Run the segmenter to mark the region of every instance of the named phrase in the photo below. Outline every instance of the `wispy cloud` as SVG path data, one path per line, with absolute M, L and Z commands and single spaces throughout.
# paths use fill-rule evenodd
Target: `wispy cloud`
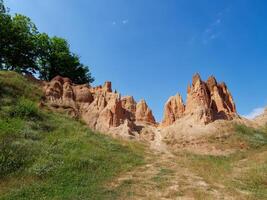
M 207 27 L 203 32 L 202 35 L 202 40 L 203 44 L 207 44 L 210 41 L 218 38 L 221 34 L 220 29 L 220 25 L 222 22 L 222 16 L 218 17 L 220 18 L 217 18 L 208 26 Z
M 192 37 L 191 38 L 188 43 L 191 44 L 195 43 L 195 42 L 199 41 L 203 44 L 205 45 L 214 40 L 218 38 L 222 35 L 221 30 L 221 25 L 223 21 L 224 12 L 222 11 L 218 13 L 215 18 L 201 33 L 197 34 Z
M 244 115 L 242 116 L 248 119 L 253 119 L 258 116 L 264 113 L 265 108 L 263 107 L 259 107 L 261 108 L 256 108 L 251 111 L 251 112 L 246 115 Z
M 123 20 L 122 19 L 122 24 L 128 24 L 129 22 L 129 20 L 127 19 Z
M 221 18 L 218 18 L 214 23 L 213 25 L 215 26 L 220 24 L 222 20 Z
M 118 25 L 125 25 L 129 23 L 129 20 L 127 19 L 122 19 L 124 20 L 112 21 L 112 25 L 115 25 L 113 26 Z
M 219 12 L 214 16 L 214 20 L 209 23 L 205 29 L 204 29 L 202 33 L 197 36 L 192 37 L 194 38 L 198 37 L 200 41 L 204 44 L 207 44 L 212 41 L 219 38 L 221 35 L 222 37 L 222 27 L 221 27 L 226 14 L 230 11 L 230 7 L 227 7 Z M 191 39 L 189 43 L 192 43 L 192 39 Z

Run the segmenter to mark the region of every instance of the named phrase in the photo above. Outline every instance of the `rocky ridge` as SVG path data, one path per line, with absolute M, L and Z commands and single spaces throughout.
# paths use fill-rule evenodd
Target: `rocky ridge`
M 86 84 L 84 85 L 79 85 L 73 84 L 71 80 L 63 77 L 57 76 L 49 82 L 44 83 L 43 89 L 45 96 L 45 102 L 48 103 L 51 107 L 58 108 L 62 108 L 68 111 L 68 113 L 74 117 L 79 117 L 91 128 L 103 132 L 117 133 L 121 132 L 128 137 L 128 136 L 135 135 L 135 133 L 139 128 L 138 124 L 156 126 L 156 122 L 151 110 L 143 99 L 137 103 L 132 96 L 121 97 L 119 93 L 112 91 L 112 86 L 111 82 L 107 82 L 102 86 L 92 87 Z
M 121 97 L 120 93 L 113 92 L 111 82 L 107 82 L 102 86 L 91 87 L 90 85 L 75 85 L 70 79 L 58 76 L 49 82 L 43 82 L 43 89 L 45 96 L 44 102 L 51 107 L 65 109 L 71 116 L 80 118 L 91 128 L 99 131 L 127 137 L 132 137 L 152 141 L 154 140 L 159 132 L 164 132 L 176 134 L 177 130 L 184 130 L 180 126 L 182 126 L 186 129 L 190 128 L 194 123 L 203 126 L 220 119 L 227 120 L 231 120 L 237 116 L 235 105 L 232 97 L 225 83 L 218 83 L 212 75 L 206 82 L 201 80 L 199 74 L 194 75 L 192 85 L 188 85 L 186 103 L 185 105 L 180 94 L 175 95 L 177 96 L 170 97 L 165 105 L 163 121 L 161 123 L 157 123 L 150 109 L 144 99 L 137 103 L 132 96 Z M 178 129 L 174 124 L 180 124 Z
M 193 118 L 195 118 L 195 121 L 207 124 L 219 119 L 230 120 L 237 116 L 237 112 L 233 98 L 227 87 L 225 83 L 218 84 L 214 76 L 209 77 L 207 81 L 202 81 L 200 75 L 194 75 L 192 85 L 189 85 L 187 89 L 187 97 L 186 104 L 183 103 L 182 97 L 178 94 L 168 100 L 165 106 L 164 113 L 164 118 L 162 124 L 164 126 L 168 126 L 174 123 L 178 119 L 182 118 L 189 115 Z

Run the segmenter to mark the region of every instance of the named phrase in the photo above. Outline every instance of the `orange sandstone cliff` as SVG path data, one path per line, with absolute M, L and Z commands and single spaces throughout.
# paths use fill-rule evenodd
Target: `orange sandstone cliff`
M 104 132 L 110 132 L 121 131 L 116 129 L 118 127 L 128 134 L 130 134 L 135 131 L 136 126 L 135 122 L 155 126 L 156 122 L 151 110 L 143 99 L 139 103 L 135 102 L 134 98 L 129 96 L 122 97 L 117 92 L 113 92 L 111 82 L 107 82 L 102 86 L 92 87 L 88 85 L 74 85 L 70 79 L 57 76 L 49 82 L 44 83 L 44 87 L 43 88 L 45 96 L 45 101 L 51 106 L 55 108 L 64 108 L 70 115 L 81 118 L 90 128 Z
M 45 82 L 43 88 L 45 96 L 45 103 L 54 108 L 60 108 L 66 111 L 73 116 L 81 119 L 91 128 L 100 131 L 128 137 L 137 137 L 141 136 L 147 138 L 154 138 L 155 134 L 160 130 L 168 127 L 176 123 L 184 124 L 188 121 L 205 125 L 213 122 L 219 119 L 226 120 L 231 120 L 237 116 L 236 108 L 232 96 L 225 83 L 217 83 L 216 79 L 212 76 L 206 81 L 202 81 L 200 75 L 194 75 L 192 85 L 188 85 L 186 103 L 183 102 L 181 95 L 177 95 L 169 98 L 165 105 L 163 120 L 158 126 L 151 110 L 144 99 L 137 103 L 132 96 L 121 97 L 120 93 L 113 92 L 111 82 L 107 82 L 102 86 L 92 87 L 86 84 L 82 85 L 75 85 L 70 79 L 57 76 L 49 82 Z
M 202 81 L 200 75 L 194 75 L 192 85 L 188 85 L 186 104 L 184 104 L 182 98 L 179 94 L 169 99 L 165 106 L 164 113 L 164 118 L 162 124 L 163 126 L 167 126 L 173 124 L 177 120 L 186 116 L 190 116 L 197 121 L 207 124 L 219 119 L 230 120 L 237 116 L 236 108 L 231 94 L 227 88 L 225 83 L 218 84 L 214 76 L 209 77 L 207 81 Z

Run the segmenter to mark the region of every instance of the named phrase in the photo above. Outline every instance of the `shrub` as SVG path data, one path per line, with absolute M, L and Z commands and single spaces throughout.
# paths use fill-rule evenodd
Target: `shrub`
M 11 119 L 8 118 L 4 119 L 0 119 L 0 141 L 4 138 L 9 138 L 13 139 L 19 137 L 20 135 L 21 130 L 25 129 L 24 128 L 24 121 L 20 119 L 16 118 L 17 119 Z
M 50 158 L 44 157 L 46 158 L 42 158 L 36 161 L 33 165 L 29 170 L 29 172 L 41 179 L 53 174 L 56 170 L 58 168 L 62 165 L 65 164 L 59 160 L 53 160 L 53 158 L 49 157 Z
M 3 177 L 11 173 L 13 173 L 26 166 L 29 161 L 33 158 L 31 154 L 31 145 L 27 142 L 13 142 L 10 140 L 2 140 L 0 144 L 0 177 Z
M 41 114 L 38 108 L 35 103 L 29 100 L 23 98 L 21 99 L 20 99 L 18 103 L 12 108 L 11 108 L 10 112 L 10 116 L 13 117 L 17 117 L 25 119 L 41 119 Z
M 265 130 L 256 129 L 242 125 L 236 125 L 236 130 L 237 134 L 248 142 L 252 148 L 258 148 L 264 145 L 267 145 L 267 135 L 265 131 Z

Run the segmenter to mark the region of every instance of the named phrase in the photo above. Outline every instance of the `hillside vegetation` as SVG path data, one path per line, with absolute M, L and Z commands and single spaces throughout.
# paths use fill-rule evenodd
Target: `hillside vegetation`
M 80 61 L 80 56 L 79 56 L 71 51 L 70 45 L 66 39 L 56 36 L 50 37 L 48 34 L 39 32 L 37 27 L 31 19 L 25 15 L 19 14 L 14 15 L 10 13 L 10 9 L 5 6 L 4 0 L 0 0 L 0 70 L 12 70 L 20 73 L 35 74 L 35 76 L 39 76 L 40 79 L 49 81 L 56 76 L 59 75 L 71 78 L 73 82 L 81 84 L 82 83 L 90 83 L 94 81 L 94 79 L 91 75 L 89 68 Z
M 14 72 L 1 71 L 0 74 L 0 199 L 28 199 L 110 199 L 116 197 L 117 193 L 106 189 L 104 185 L 120 173 L 128 171 L 134 167 L 144 163 L 142 155 L 143 151 L 143 147 L 132 142 L 123 142 L 94 132 L 90 130 L 82 123 L 66 116 L 57 114 L 45 109 L 39 109 L 38 104 L 42 96 L 39 86 L 29 81 L 24 77 Z
M 205 137 L 206 144 L 220 150 L 220 154 L 211 155 L 208 151 L 204 154 L 179 148 L 174 151 L 160 152 L 152 151 L 145 146 L 132 142 L 117 140 L 92 131 L 83 123 L 67 116 L 52 111 L 47 108 L 39 109 L 38 104 L 42 96 L 39 85 L 14 72 L 0 71 L 0 199 L 6 200 L 21 199 L 106 199 L 200 199 L 267 199 L 267 132 L 265 128 L 257 129 L 249 128 L 243 125 L 235 125 L 232 133 L 219 137 L 215 135 Z
M 207 152 L 203 154 L 186 150 L 178 149 L 174 152 L 155 155 L 147 155 L 149 166 L 141 166 L 127 173 L 118 179 L 118 183 L 121 193 L 121 199 L 187 199 L 212 200 L 216 199 L 261 200 L 267 199 L 267 132 L 264 128 L 258 130 L 241 125 L 235 125 L 233 133 L 227 136 L 219 138 L 215 136 L 206 137 L 206 144 L 212 146 L 217 149 L 221 149 L 224 154 L 212 155 Z M 229 153 L 226 150 L 234 150 Z

